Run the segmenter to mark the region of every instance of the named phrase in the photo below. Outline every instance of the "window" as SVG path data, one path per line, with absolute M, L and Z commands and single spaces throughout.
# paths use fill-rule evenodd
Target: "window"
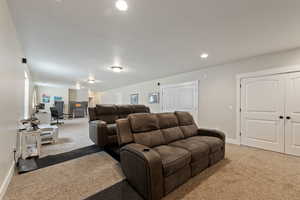
M 28 75 L 26 71 L 24 71 L 24 76 L 25 74 L 24 81 L 25 79 L 24 88 L 24 117 L 25 119 L 29 117 L 29 79 Z
M 37 104 L 37 96 L 36 87 L 33 91 L 32 98 L 32 109 L 34 110 Z

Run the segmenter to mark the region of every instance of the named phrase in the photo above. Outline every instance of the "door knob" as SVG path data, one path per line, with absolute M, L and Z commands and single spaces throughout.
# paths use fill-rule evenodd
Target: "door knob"
M 289 116 L 287 116 L 286 119 L 289 120 L 292 118 Z
M 285 118 L 283 116 L 279 116 L 280 120 L 281 119 Z

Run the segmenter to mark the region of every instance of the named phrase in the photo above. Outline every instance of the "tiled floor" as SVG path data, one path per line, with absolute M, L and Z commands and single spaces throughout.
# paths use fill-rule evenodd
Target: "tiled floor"
M 86 118 L 77 118 L 79 119 L 64 120 L 64 124 L 59 126 L 59 137 L 58 142 L 54 144 L 44 145 L 42 146 L 41 151 L 41 157 L 44 157 L 49 155 L 53 155 L 61 153 L 67 152 L 84 147 L 88 146 L 93 145 L 92 141 L 89 138 L 89 134 L 88 119 Z

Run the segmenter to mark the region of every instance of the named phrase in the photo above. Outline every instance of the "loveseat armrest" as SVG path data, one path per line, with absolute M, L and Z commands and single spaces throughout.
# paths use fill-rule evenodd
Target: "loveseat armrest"
M 158 200 L 162 198 L 164 193 L 163 180 L 162 161 L 160 156 L 157 152 L 152 149 L 140 144 L 135 143 L 131 143 L 121 148 L 120 153 L 121 165 L 124 173 L 128 181 L 137 191 L 140 194 L 147 200 Z
M 220 139 L 225 143 L 225 133 L 224 133 L 221 131 L 214 129 L 207 129 L 201 128 L 199 129 L 198 130 L 198 135 L 205 136 L 209 136 L 218 137 Z
M 92 141 L 98 146 L 103 148 L 108 142 L 107 128 L 107 124 L 105 121 L 97 120 L 95 121 L 90 121 L 89 124 L 89 136 Z

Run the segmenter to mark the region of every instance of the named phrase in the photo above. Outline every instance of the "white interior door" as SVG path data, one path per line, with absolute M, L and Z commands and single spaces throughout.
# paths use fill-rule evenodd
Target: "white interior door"
M 300 156 L 300 73 L 291 73 L 293 74 L 288 74 L 286 78 L 286 105 L 285 126 L 285 149 L 286 153 Z
M 162 86 L 161 89 L 161 108 L 162 112 L 163 112 L 186 111 L 191 113 L 197 123 L 198 119 L 198 81 L 192 81 L 194 82 L 190 82 L 178 84 Z
M 242 144 L 259 148 L 280 152 L 284 152 L 284 121 L 285 89 L 285 80 L 283 75 L 276 75 L 270 76 L 256 78 L 242 79 L 241 100 L 241 140 Z

